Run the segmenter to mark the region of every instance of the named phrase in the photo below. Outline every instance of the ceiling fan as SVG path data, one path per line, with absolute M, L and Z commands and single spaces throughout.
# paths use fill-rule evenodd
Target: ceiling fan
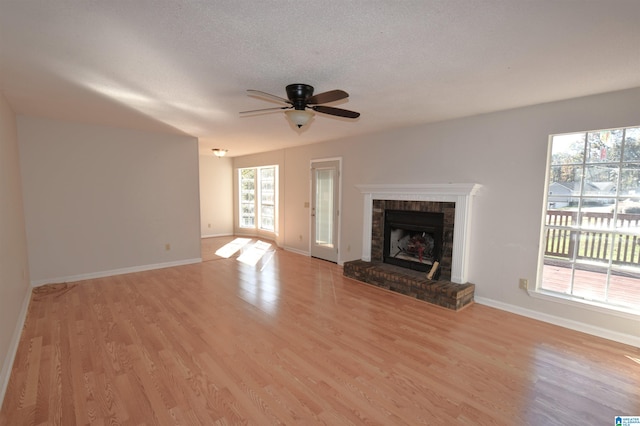
M 239 112 L 241 115 L 259 113 L 270 111 L 283 110 L 290 120 L 299 128 L 305 125 L 311 118 L 314 114 L 306 109 L 326 114 L 353 119 L 358 118 L 360 113 L 348 110 L 323 105 L 319 105 L 348 98 L 348 93 L 341 90 L 333 90 L 313 95 L 314 88 L 310 85 L 297 83 L 299 84 L 291 84 L 286 86 L 287 99 L 261 91 L 249 89 L 247 91 L 250 96 L 255 96 L 269 99 L 282 103 L 289 104 L 286 106 L 269 108 Z

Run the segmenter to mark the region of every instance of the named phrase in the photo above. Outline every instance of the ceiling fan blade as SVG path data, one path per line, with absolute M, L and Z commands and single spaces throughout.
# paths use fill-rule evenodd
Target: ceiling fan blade
M 342 117 L 355 119 L 359 117 L 360 113 L 353 111 L 333 107 L 325 106 L 313 106 L 309 107 L 315 111 L 323 113 Z
M 332 102 L 343 99 L 347 98 L 349 96 L 348 93 L 342 90 L 333 90 L 325 92 L 309 97 L 306 101 L 307 104 L 320 104 Z
M 238 114 L 246 114 L 259 113 L 272 111 L 289 109 L 293 108 L 290 106 L 285 106 L 281 107 L 276 107 L 260 109 L 244 111 L 242 111 Z
M 247 91 L 250 96 L 254 96 L 266 98 L 280 102 L 291 104 L 291 103 L 292 102 L 287 99 L 261 91 L 257 90 L 249 89 Z

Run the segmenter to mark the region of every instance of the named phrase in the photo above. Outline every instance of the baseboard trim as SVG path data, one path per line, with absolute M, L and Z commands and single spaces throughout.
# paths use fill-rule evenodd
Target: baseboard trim
M 15 360 L 23 328 L 25 324 L 32 293 L 31 288 L 29 288 L 24 297 L 22 305 L 10 343 L 8 352 L 6 355 L 0 374 L 0 408 L 2 407 L 4 399 L 9 382 L 13 365 Z
M 514 305 L 487 298 L 477 296 L 474 298 L 476 303 L 492 307 L 519 315 L 527 317 L 585 333 L 610 340 L 640 348 L 640 337 L 608 330 L 603 328 L 564 318 L 524 308 Z
M 223 237 L 232 236 L 235 234 L 231 233 L 224 233 L 220 234 L 211 234 L 201 235 L 202 240 L 203 239 L 208 238 Z
M 202 262 L 202 258 L 194 258 L 176 261 L 154 264 L 143 265 L 132 267 L 83 274 L 61 277 L 36 280 L 31 281 L 31 287 L 37 287 L 48 284 L 67 282 L 72 282 L 105 277 L 152 270 L 198 263 Z
M 310 253 L 307 251 L 300 250 L 292 247 L 287 246 L 283 246 L 284 250 L 292 252 L 298 254 L 308 257 L 310 257 Z
M 291 247 L 287 246 L 283 247 L 284 250 L 299 254 L 307 257 L 311 257 L 310 251 L 305 251 Z M 344 261 L 342 260 L 338 260 L 337 264 L 340 266 L 344 266 Z

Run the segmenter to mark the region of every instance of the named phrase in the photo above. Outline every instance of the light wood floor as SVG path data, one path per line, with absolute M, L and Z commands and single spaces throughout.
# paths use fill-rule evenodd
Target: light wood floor
M 271 248 L 255 266 L 216 256 L 214 251 L 231 238 L 203 239 L 204 263 L 40 288 L 34 293 L 0 417 L 1 425 L 107 425 L 151 424 L 170 425 L 277 424 L 484 425 L 610 425 L 616 415 L 640 415 L 640 349 L 575 332 L 476 304 L 456 313 L 343 277 L 338 265 Z

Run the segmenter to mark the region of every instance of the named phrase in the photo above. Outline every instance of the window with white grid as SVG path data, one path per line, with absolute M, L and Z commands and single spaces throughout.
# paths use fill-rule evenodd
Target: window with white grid
M 613 129 L 581 132 L 550 136 L 550 142 L 545 221 L 543 227 L 541 265 L 542 274 L 536 288 L 548 293 L 640 313 L 640 126 Z
M 263 166 L 265 167 L 243 168 L 239 169 L 239 198 L 240 202 L 239 211 L 239 224 L 241 228 L 251 228 L 274 232 L 276 225 L 277 201 L 276 191 L 277 185 L 277 166 Z

